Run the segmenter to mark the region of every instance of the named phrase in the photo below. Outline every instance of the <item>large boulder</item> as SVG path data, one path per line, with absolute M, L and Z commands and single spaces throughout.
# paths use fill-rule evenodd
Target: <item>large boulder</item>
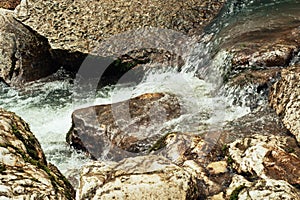
M 50 51 L 50 46 L 45 38 L 39 35 L 31 29 L 25 26 L 13 17 L 12 12 L 0 8 L 0 44 L 1 48 L 0 53 L 0 80 L 5 82 L 10 85 L 21 85 L 25 82 L 32 81 L 48 75 L 56 71 L 57 67 L 51 57 Z
M 145 27 L 155 27 L 163 29 L 169 29 L 191 35 L 197 34 L 202 31 L 204 26 L 208 24 L 218 13 L 225 1 L 196 1 L 172 0 L 162 1 L 158 0 L 146 1 L 141 2 L 136 0 L 129 2 L 125 0 L 115 1 L 98 0 L 86 1 L 77 0 L 73 1 L 55 0 L 46 0 L 42 1 L 34 0 L 23 0 L 20 5 L 16 10 L 16 15 L 19 20 L 48 39 L 53 49 L 60 49 L 74 52 L 93 53 L 92 50 L 98 47 L 96 43 L 118 34 L 134 30 Z M 135 34 L 131 39 L 126 38 L 125 45 L 121 46 L 127 48 L 137 39 Z M 161 34 L 153 40 L 156 41 L 165 36 Z M 123 45 L 118 41 L 114 41 L 116 46 Z
M 1 178 L 0 176 L 1 199 L 75 199 L 75 192 L 73 188 L 56 167 L 46 161 L 45 156 L 38 141 L 30 131 L 29 126 L 20 118 L 13 113 L 0 109 L 0 168 Z
M 116 160 L 122 159 L 124 157 L 130 156 L 147 151 L 158 139 L 164 135 L 163 124 L 171 120 L 179 117 L 184 110 L 181 108 L 180 103 L 176 96 L 165 93 L 148 93 L 128 100 L 117 103 L 105 105 L 94 106 L 77 110 L 74 111 L 72 115 L 72 126 L 67 136 L 67 142 L 74 147 L 88 152 L 92 157 L 97 159 L 106 156 Z
M 201 186 L 195 176 L 186 171 L 182 168 L 175 165 L 165 158 L 158 156 L 142 156 L 140 157 L 128 158 L 118 162 L 92 162 L 83 167 L 81 171 L 80 185 L 77 194 L 79 199 L 126 199 L 130 200 L 139 199 L 162 199 L 160 200 L 169 199 L 198 199 L 201 195 Z
M 20 4 L 21 0 L 2 0 L 0 3 L 0 8 L 8 9 L 12 10 L 15 9 L 16 6 Z
M 282 117 L 283 122 L 287 128 L 296 138 L 300 144 L 300 119 L 299 121 L 300 115 L 300 65 L 296 65 L 283 70 L 281 74 L 281 79 L 273 85 L 270 94 L 270 99 L 269 97 L 271 107 L 273 107 L 276 111 L 276 113 Z

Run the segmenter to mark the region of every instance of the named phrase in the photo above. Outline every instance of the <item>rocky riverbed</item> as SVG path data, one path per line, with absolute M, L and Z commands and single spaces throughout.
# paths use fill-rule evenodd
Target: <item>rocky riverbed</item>
M 98 1 L 29 0 L 15 1 L 8 0 L 0 2 L 0 48 L 0 199 L 205 199 L 217 200 L 256 199 L 300 199 L 300 34 L 300 3 L 292 0 L 272 1 L 182 1 L 127 1 L 109 2 L 104 0 Z

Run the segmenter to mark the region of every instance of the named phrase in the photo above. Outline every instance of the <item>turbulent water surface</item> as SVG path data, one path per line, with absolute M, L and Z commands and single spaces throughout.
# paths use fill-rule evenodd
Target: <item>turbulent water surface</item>
M 208 51 L 214 48 L 217 42 L 212 42 L 207 44 L 195 45 L 188 57 L 188 61 L 180 73 L 171 68 L 163 70 L 152 70 L 147 72 L 141 83 L 136 85 L 126 84 L 120 84 L 113 86 L 107 86 L 96 93 L 92 92 L 80 99 L 73 97 L 79 94 L 74 95 L 74 82 L 68 74 L 62 70 L 48 78 L 26 85 L 24 89 L 18 90 L 1 85 L 0 88 L 0 106 L 8 110 L 15 112 L 30 124 L 31 129 L 41 143 L 48 160 L 57 166 L 67 176 L 71 174 L 73 169 L 77 169 L 88 160 L 84 155 L 69 148 L 65 141 L 66 134 L 70 128 L 71 124 L 71 114 L 75 109 L 90 105 L 103 104 L 108 104 L 130 98 L 144 93 L 155 92 L 169 92 L 174 94 L 179 98 L 182 105 L 188 112 L 179 118 L 168 123 L 167 126 L 176 131 L 186 131 L 196 133 L 201 133 L 206 130 L 218 128 L 227 121 L 243 116 L 249 112 L 249 108 L 245 106 L 232 106 L 231 102 L 231 98 L 220 95 L 222 86 L 222 68 L 226 64 L 225 55 L 220 54 L 212 60 Z M 234 30 L 234 34 L 238 34 L 246 30 L 242 28 L 238 30 L 242 23 L 247 22 L 247 27 L 259 29 L 264 27 L 262 19 L 260 23 L 251 21 L 249 17 L 256 18 L 262 17 L 268 11 L 271 20 L 275 20 L 276 16 L 288 18 L 293 18 L 294 11 L 293 7 L 299 4 L 295 1 L 270 1 L 244 1 L 244 3 L 239 3 L 239 1 L 232 1 L 214 23 L 207 29 L 207 34 L 215 36 L 215 41 L 219 40 L 218 33 L 223 34 L 221 28 Z M 200 74 L 201 79 L 195 77 L 195 73 Z M 215 70 L 202 70 L 207 68 Z M 241 21 L 237 20 L 240 16 Z M 250 24 L 255 23 L 255 26 Z

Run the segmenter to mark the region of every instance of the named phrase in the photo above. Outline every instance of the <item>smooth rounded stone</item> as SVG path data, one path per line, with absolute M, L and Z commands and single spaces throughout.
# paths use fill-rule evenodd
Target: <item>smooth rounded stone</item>
M 136 0 L 130 1 L 123 0 L 117 1 L 97 0 L 87 1 L 77 0 L 73 1 L 55 0 L 46 0 L 42 1 L 32 0 L 23 0 L 15 11 L 16 17 L 22 22 L 48 39 L 53 49 L 57 49 L 66 50 L 74 52 L 91 53 L 99 47 L 99 42 L 127 31 L 126 40 L 122 40 L 122 38 L 116 37 L 112 43 L 106 43 L 117 47 L 121 46 L 127 49 L 133 42 L 137 40 L 135 30 L 142 28 L 147 28 L 152 27 L 157 28 L 161 31 L 168 29 L 178 31 L 183 34 L 196 35 L 202 32 L 204 26 L 208 24 L 219 12 L 225 1 L 213 1 L 207 0 L 203 1 L 179 0 L 168 0 L 164 1 L 154 0 L 140 1 Z M 148 41 L 144 41 L 141 37 L 137 42 L 147 44 Z M 160 37 L 153 38 L 154 42 L 164 35 L 160 33 Z M 122 44 L 121 40 L 126 44 Z M 117 52 L 113 49 L 112 52 Z
M 177 118 L 185 111 L 181 108 L 180 103 L 176 96 L 165 93 L 147 93 L 131 99 L 117 103 L 105 105 L 101 105 L 75 110 L 72 115 L 72 126 L 67 136 L 67 142 L 76 149 L 80 149 L 89 153 L 95 159 L 108 157 L 113 160 L 120 160 L 126 157 L 139 155 L 141 153 L 146 153 L 149 148 L 164 134 L 164 130 L 162 128 L 164 123 Z
M 275 109 L 278 115 L 282 116 L 282 120 L 284 124 L 287 128 L 296 138 L 299 143 L 300 141 L 300 119 L 299 121 L 300 113 L 300 65 L 295 65 L 282 70 L 281 79 L 272 86 L 269 97 L 270 106 Z
M 0 81 L 4 81 L 7 85 L 21 86 L 25 82 L 33 81 L 45 76 L 49 75 L 57 70 L 57 66 L 55 66 L 55 62 L 51 59 L 50 46 L 45 38 L 39 35 L 29 28 L 25 26 L 15 19 L 11 11 L 5 10 L 0 8 L 0 44 L 1 48 L 0 53 Z
M 294 200 L 300 198 L 300 194 L 298 190 L 288 183 L 282 180 L 277 180 L 266 178 L 268 179 L 260 179 L 254 182 L 250 182 L 243 177 L 239 175 L 235 175 L 232 180 L 232 182 L 226 192 L 227 198 L 225 199 L 251 200 L 249 199 L 278 200 L 285 199 Z
M 183 169 L 173 164 L 166 158 L 159 156 L 138 156 L 140 157 L 127 158 L 119 162 L 102 162 L 96 161 L 88 164 L 82 168 L 79 188 L 77 194 L 77 199 L 129 199 L 127 200 L 141 199 L 145 200 L 150 199 L 197 199 L 200 195 L 200 189 L 195 177 Z
M 293 185 L 296 185 L 300 183 L 300 150 L 295 139 L 289 136 L 264 136 L 256 134 L 246 138 L 238 140 L 230 144 L 228 150 L 230 159 L 233 161 L 232 166 L 240 173 L 248 173 L 259 177 L 264 179 L 269 178 L 277 180 L 283 180 Z
M 11 10 L 15 9 L 16 6 L 20 4 L 21 0 L 1 0 L 0 4 L 0 8 L 9 9 Z
M 46 161 L 45 156 L 38 141 L 31 132 L 27 123 L 25 123 L 22 119 L 11 112 L 6 111 L 0 108 L 0 174 L 1 172 L 0 181 L 0 191 L 1 199 L 75 199 L 75 192 L 71 185 L 56 167 Z

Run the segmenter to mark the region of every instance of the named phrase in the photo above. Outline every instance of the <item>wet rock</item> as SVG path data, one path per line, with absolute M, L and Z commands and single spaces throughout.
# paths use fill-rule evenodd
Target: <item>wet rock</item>
M 20 118 L 13 113 L 0 109 L 0 171 L 1 175 L 0 179 L 1 197 L 9 199 L 75 199 L 75 192 L 70 184 L 59 171 L 56 167 L 46 161 L 45 156 L 38 141 L 30 131 L 29 126 Z
M 0 80 L 5 82 L 10 85 L 21 86 L 25 82 L 33 81 L 46 76 L 56 71 L 57 67 L 51 57 L 49 50 L 50 46 L 45 38 L 39 35 L 29 28 L 25 26 L 15 19 L 12 12 L 0 8 L 0 44 L 1 48 L 0 59 Z
M 73 124 L 67 136 L 67 142 L 74 147 L 89 152 L 93 158 L 109 157 L 109 158 L 117 160 L 143 152 L 150 148 L 164 133 L 162 129 L 163 123 L 179 117 L 184 111 L 181 109 L 179 100 L 174 95 L 161 93 L 149 93 L 124 101 L 108 105 L 102 105 L 85 108 L 74 111 L 72 115 Z
M 229 122 L 225 125 L 221 131 L 220 137 L 218 142 L 223 145 L 233 142 L 239 139 L 243 139 L 244 138 L 258 133 L 262 135 L 269 136 L 273 135 L 280 136 L 287 136 L 288 132 L 281 120 L 272 109 L 267 106 L 263 106 L 249 113 L 244 116 Z
M 246 173 L 263 178 L 269 178 L 277 180 L 283 180 L 293 185 L 299 185 L 300 181 L 300 149 L 297 144 L 295 140 L 291 137 L 285 136 L 264 136 L 256 134 L 250 137 L 244 139 L 238 140 L 230 144 L 228 150 L 230 158 L 232 161 L 233 168 L 237 170 L 240 173 Z
M 220 44 L 221 48 L 228 53 L 228 58 L 229 62 L 224 66 L 225 72 L 223 76 L 224 82 L 228 84 L 228 88 L 235 88 L 231 93 L 240 98 L 251 98 L 252 94 L 257 100 L 248 104 L 256 105 L 261 98 L 266 99 L 270 88 L 280 77 L 281 68 L 289 66 L 294 57 L 299 53 L 300 47 L 300 42 L 299 38 L 300 32 L 300 11 L 298 3 L 294 2 L 278 2 L 278 4 L 270 5 L 266 6 L 253 3 L 253 7 L 250 7 L 247 15 L 240 14 L 236 16 L 239 20 L 233 21 L 221 31 L 220 36 L 222 41 Z M 262 16 L 261 13 L 269 13 L 266 15 Z M 238 91 L 244 91 L 241 93 Z
M 299 121 L 300 113 L 300 65 L 296 65 L 282 70 L 281 76 L 281 80 L 280 80 L 273 85 L 270 94 L 269 102 L 270 100 L 270 106 L 274 108 L 277 114 L 281 116 L 284 124 L 287 128 L 296 138 L 299 143 L 300 141 L 300 119 Z
M 94 50 L 99 47 L 97 43 L 118 34 L 128 31 L 130 31 L 145 27 L 158 27 L 161 29 L 169 29 L 183 33 L 193 35 L 202 32 L 203 27 L 209 23 L 218 13 L 225 1 L 177 1 L 173 0 L 163 1 L 131 1 L 129 2 L 124 0 L 115 2 L 103 1 L 78 1 L 48 0 L 43 1 L 25 0 L 21 4 L 16 10 L 16 15 L 19 20 L 40 34 L 49 39 L 52 49 L 68 50 L 74 52 L 90 53 Z M 138 34 L 131 33 L 126 36 L 126 41 L 122 40 L 125 44 L 123 45 L 120 41 L 124 36 L 115 39 L 110 45 L 121 46 L 128 49 L 137 38 Z M 161 33 L 159 37 L 153 38 L 154 42 L 163 37 Z M 141 37 L 137 42 L 147 44 L 142 39 Z M 129 39 L 127 37 L 131 35 L 135 36 Z
M 20 4 L 21 0 L 2 0 L 0 3 L 0 8 L 8 9 L 12 10 L 15 9 L 16 6 Z
M 282 180 L 266 179 L 260 179 L 253 182 L 247 181 L 244 177 L 239 175 L 234 175 L 233 179 L 231 184 L 227 190 L 227 199 L 237 199 L 241 200 L 252 199 L 266 199 L 270 200 L 291 199 L 289 200 L 295 199 L 299 199 L 300 195 L 299 191 L 288 183 Z
M 94 162 L 90 163 L 83 168 L 81 172 L 80 186 L 78 192 L 78 199 L 197 199 L 201 194 L 201 188 L 195 177 L 183 169 L 173 164 L 165 158 L 158 156 L 140 156 L 142 157 L 127 158 L 119 162 Z

